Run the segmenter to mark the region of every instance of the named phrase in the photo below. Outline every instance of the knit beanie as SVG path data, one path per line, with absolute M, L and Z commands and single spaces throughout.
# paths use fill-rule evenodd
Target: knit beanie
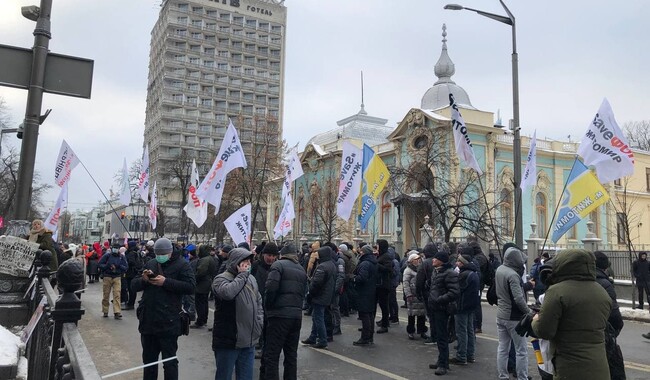
M 594 251 L 595 258 L 595 262 L 596 268 L 602 269 L 605 270 L 609 267 L 609 261 L 608 257 L 604 253 L 600 251 L 596 251 L 595 253 Z

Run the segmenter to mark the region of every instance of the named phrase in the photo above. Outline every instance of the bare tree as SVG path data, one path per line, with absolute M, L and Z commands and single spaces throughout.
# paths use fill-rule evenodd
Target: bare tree
M 623 126 L 623 131 L 629 142 L 632 147 L 641 149 L 646 151 L 650 151 L 650 120 L 643 120 L 641 121 L 634 121 L 626 122 Z
M 497 226 L 493 217 L 499 205 L 500 200 L 496 199 L 491 205 L 486 201 L 493 192 L 488 189 L 484 190 L 481 177 L 474 171 L 470 169 L 460 170 L 460 175 L 456 176 L 453 168 L 457 166 L 455 154 L 448 153 L 453 147 L 449 130 L 444 128 L 435 128 L 430 130 L 432 134 L 413 152 L 414 161 L 407 166 L 395 166 L 389 167 L 391 174 L 391 185 L 393 193 L 409 196 L 415 196 L 429 205 L 434 228 L 438 228 L 437 234 L 445 241 L 449 241 L 454 231 L 458 229 L 464 230 L 486 241 L 493 241 L 500 247 L 500 239 Z
M 323 179 L 319 182 L 314 179 L 309 188 L 309 196 L 308 200 L 309 212 L 313 215 L 313 219 L 317 224 L 317 229 L 321 237 L 327 241 L 331 241 L 343 232 L 342 224 L 337 222 L 338 177 L 331 167 Z

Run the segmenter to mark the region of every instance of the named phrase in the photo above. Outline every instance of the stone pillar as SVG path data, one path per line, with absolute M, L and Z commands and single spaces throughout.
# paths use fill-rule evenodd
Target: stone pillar
M 419 246 L 422 247 L 426 246 L 428 243 L 433 241 L 432 236 L 433 230 L 431 226 L 429 225 L 429 221 L 430 217 L 429 216 L 425 216 L 425 220 L 424 224 L 420 229 L 420 242 Z
M 539 238 L 536 232 L 537 224 L 534 222 L 530 224 L 531 228 L 531 233 L 528 239 L 526 239 L 527 247 L 527 268 L 529 272 L 531 269 L 535 259 L 541 255 L 542 246 L 544 239 Z
M 598 251 L 598 246 L 602 239 L 598 238 L 593 231 L 593 227 L 594 223 L 590 219 L 587 223 L 587 227 L 588 231 L 584 239 L 582 239 L 583 244 L 585 250 L 592 252 Z

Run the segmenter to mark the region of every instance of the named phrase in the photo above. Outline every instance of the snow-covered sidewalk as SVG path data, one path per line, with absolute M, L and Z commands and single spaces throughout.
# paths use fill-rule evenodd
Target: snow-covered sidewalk
M 646 310 L 633 309 L 630 307 L 622 307 L 621 305 L 620 309 L 623 319 L 650 323 L 650 311 Z
M 25 346 L 17 335 L 3 326 L 0 326 L 0 379 L 26 379 L 26 360 L 23 355 Z M 19 362 L 23 361 L 23 365 L 19 366 Z M 19 370 L 20 367 L 24 367 L 24 371 Z

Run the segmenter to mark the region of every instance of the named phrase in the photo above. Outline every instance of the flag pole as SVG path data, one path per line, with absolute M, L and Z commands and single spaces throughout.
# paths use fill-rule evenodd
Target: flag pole
M 543 251 L 549 236 L 549 235 L 553 225 L 553 223 L 557 215 L 557 213 L 565 191 L 568 185 L 569 180 L 568 177 L 564 184 L 562 192 L 561 191 L 560 196 L 555 208 L 551 222 L 545 235 L 543 244 L 541 247 Z M 570 174 L 573 170 L 578 159 L 578 156 L 576 155 L 570 172 Z
M 481 180 L 481 176 L 480 176 L 477 171 L 477 177 L 481 191 L 483 195 L 483 198 L 486 206 L 486 210 L 490 221 L 490 225 L 492 226 L 492 231 L 494 234 L 494 240 L 497 246 L 497 249 L 499 253 L 501 252 L 500 243 L 499 245 L 499 240 L 497 237 L 496 230 L 494 227 L 495 225 L 490 211 L 490 207 L 487 198 L 485 190 L 483 184 Z
M 130 237 L 132 237 L 121 219 L 112 205 L 110 201 L 106 196 L 105 194 L 83 162 L 83 161 L 79 159 L 79 161 L 82 166 L 88 174 L 96 186 L 99 190 L 113 212 L 129 236 Z

